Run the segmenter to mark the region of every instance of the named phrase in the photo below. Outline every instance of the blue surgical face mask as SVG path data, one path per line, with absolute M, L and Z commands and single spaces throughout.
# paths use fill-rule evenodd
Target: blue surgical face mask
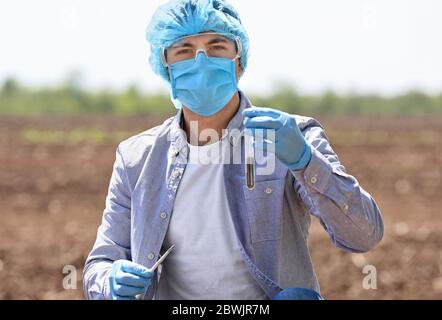
M 196 58 L 178 62 L 170 65 L 169 69 L 171 84 L 171 92 L 172 100 L 176 108 L 179 109 L 185 106 L 195 113 L 202 116 L 210 116 L 215 114 L 224 108 L 238 90 L 235 69 L 235 60 L 215 57 L 207 57 L 203 52 L 199 52 Z

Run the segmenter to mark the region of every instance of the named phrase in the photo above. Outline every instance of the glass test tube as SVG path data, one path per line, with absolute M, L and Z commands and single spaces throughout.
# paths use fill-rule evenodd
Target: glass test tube
M 245 144 L 244 142 L 245 150 L 245 169 L 246 185 L 249 190 L 250 190 L 254 189 L 255 185 L 255 159 L 253 143 L 254 140 L 253 136 L 253 132 L 247 130 L 244 132 Z

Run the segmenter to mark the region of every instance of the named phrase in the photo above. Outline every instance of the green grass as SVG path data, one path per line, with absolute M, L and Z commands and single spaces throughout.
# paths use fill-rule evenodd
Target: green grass
M 402 132 L 394 134 L 390 131 L 378 130 L 369 131 L 353 130 L 329 129 L 327 134 L 331 141 L 332 145 L 351 146 L 383 146 L 387 147 L 396 146 L 433 146 L 442 144 L 442 132 L 429 130 Z M 45 129 L 25 128 L 21 133 L 21 137 L 24 142 L 30 144 L 57 145 L 69 145 L 90 144 L 101 145 L 118 143 L 140 132 L 124 130 L 107 131 L 98 129 L 86 128 L 79 128 L 71 130 L 55 130 Z
M 103 130 L 82 128 L 76 129 L 70 131 L 54 130 L 43 130 L 30 128 L 26 128 L 21 133 L 22 140 L 26 143 L 32 144 L 55 145 L 68 145 L 91 144 L 99 145 L 110 144 L 116 144 L 137 133 L 130 131 L 114 131 L 108 132 Z
M 442 144 L 442 132 L 429 130 L 421 130 L 406 132 L 393 133 L 392 131 L 374 130 L 367 131 L 363 130 L 350 130 L 328 129 L 327 134 L 333 145 L 352 146 L 383 146 L 387 147 L 396 146 L 434 146 Z

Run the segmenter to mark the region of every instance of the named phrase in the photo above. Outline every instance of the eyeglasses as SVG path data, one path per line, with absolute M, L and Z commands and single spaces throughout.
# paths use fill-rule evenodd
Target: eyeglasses
M 161 48 L 161 57 L 163 65 L 167 67 L 172 64 L 191 59 L 195 59 L 200 52 L 204 52 L 207 57 L 212 57 L 225 58 L 233 60 L 241 56 L 242 48 L 242 44 L 239 37 L 236 37 L 234 42 L 224 35 L 217 33 L 202 33 L 204 34 L 183 37 L 174 42 L 171 46 Z M 205 37 L 206 41 L 202 44 L 197 45 L 195 41 L 191 41 L 190 37 Z

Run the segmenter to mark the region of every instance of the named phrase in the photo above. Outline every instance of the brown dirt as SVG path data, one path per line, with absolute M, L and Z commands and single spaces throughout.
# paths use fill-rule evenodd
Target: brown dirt
M 99 129 L 110 133 L 116 130 L 140 132 L 162 121 L 153 118 L 123 119 L 106 117 L 70 118 L 0 118 L 0 299 L 82 299 L 81 274 L 84 261 L 93 244 L 100 221 L 115 153 L 116 142 L 69 144 L 30 143 L 24 140 L 22 133 L 26 128 L 45 130 Z M 323 293 L 327 299 L 442 299 L 442 119 L 395 119 L 321 118 L 333 146 L 349 173 L 357 177 L 361 185 L 374 196 L 383 213 L 385 228 L 384 239 L 378 247 L 368 254 L 350 254 L 331 246 L 326 234 L 315 219 L 312 227 L 310 241 L 311 253 Z M 63 290 L 63 268 L 66 264 L 77 267 L 78 281 L 76 290 Z M 361 271 L 365 265 L 374 265 L 377 271 L 377 290 L 365 290 L 361 284 L 365 276 Z

